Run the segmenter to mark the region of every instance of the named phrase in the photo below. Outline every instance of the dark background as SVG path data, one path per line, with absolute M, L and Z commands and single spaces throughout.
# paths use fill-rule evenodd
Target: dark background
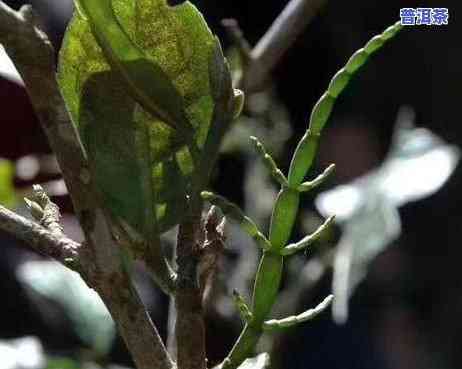
M 402 105 L 408 105 L 415 109 L 418 125 L 429 128 L 449 142 L 462 147 L 462 127 L 460 123 L 460 86 L 462 82 L 462 49 L 460 45 L 462 27 L 457 18 L 462 6 L 458 1 L 381 1 L 360 0 L 349 2 L 332 0 L 327 3 L 295 43 L 274 72 L 274 85 L 278 95 L 289 110 L 293 135 L 278 161 L 286 170 L 296 142 L 306 129 L 308 115 L 313 105 L 325 89 L 329 80 L 355 50 L 363 46 L 368 39 L 399 19 L 399 8 L 404 7 L 449 7 L 450 16 L 449 25 L 444 27 L 409 27 L 374 57 L 340 98 L 323 136 L 318 162 L 320 166 L 333 162 L 337 164 L 337 171 L 330 185 L 346 182 L 366 172 L 380 163 L 388 149 L 397 112 Z M 315 322 L 293 332 L 290 339 L 283 340 L 279 349 L 286 368 L 359 369 L 363 368 L 390 369 L 462 368 L 462 294 L 460 228 L 462 224 L 461 196 L 462 170 L 459 166 L 447 185 L 436 194 L 426 199 L 401 208 L 403 232 L 399 240 L 374 262 L 369 278 L 361 286 L 353 298 L 349 323 L 344 326 L 335 326 L 328 313 Z M 33 334 L 40 336 L 48 349 L 63 353 L 72 348 L 77 339 L 64 330 L 52 328 L 38 317 L 36 308 L 27 299 L 14 277 L 14 264 L 21 252 L 12 247 L 12 241 L 3 236 L 4 246 L 0 260 L 0 289 L 3 300 L 0 306 L 0 336 L 4 338 Z M 0 84 L 1 114 L 0 157 L 14 159 L 29 153 L 48 152 L 48 147 L 23 90 L 3 80 Z M 251 44 L 255 44 L 286 4 L 286 0 L 247 1 L 243 0 L 194 1 L 225 45 L 228 41 L 219 23 L 222 18 L 234 17 L 238 20 Z M 224 155 L 213 187 L 235 202 L 242 202 L 242 166 L 238 156 Z M 66 22 L 50 4 L 66 2 L 62 0 L 35 1 L 37 9 L 45 17 L 52 40 L 58 45 Z M 113 350 L 113 360 L 127 364 L 126 354 L 120 342 Z M 318 288 L 316 298 L 329 293 L 330 277 L 326 277 Z M 164 307 L 153 313 L 162 326 L 166 312 Z M 57 199 L 61 206 L 70 211 L 67 199 Z M 224 334 L 220 330 L 212 331 L 211 337 Z M 302 205 L 310 209 L 313 205 L 307 199 Z M 9 1 L 11 5 L 18 6 L 23 1 Z M 217 351 L 212 356 L 219 357 L 225 353 Z

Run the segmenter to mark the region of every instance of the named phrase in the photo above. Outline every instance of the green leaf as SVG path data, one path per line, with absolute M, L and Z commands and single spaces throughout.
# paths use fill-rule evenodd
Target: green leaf
M 14 207 L 17 199 L 15 193 L 13 180 L 14 176 L 14 167 L 10 162 L 6 160 L 0 159 L 0 204 L 9 208 Z
M 62 92 L 88 154 L 96 183 L 103 194 L 108 208 L 119 218 L 142 234 L 152 229 L 156 217 L 160 231 L 166 230 L 180 221 L 191 180 L 197 169 L 206 170 L 200 163 L 201 150 L 208 136 L 216 98 L 225 94 L 212 91 L 210 76 L 217 68 L 217 50 L 220 46 L 197 9 L 189 1 L 171 8 L 164 0 L 79 0 L 78 8 L 68 28 L 60 55 L 59 81 Z M 223 57 L 218 63 L 226 64 Z M 205 158 L 211 166 L 213 160 Z

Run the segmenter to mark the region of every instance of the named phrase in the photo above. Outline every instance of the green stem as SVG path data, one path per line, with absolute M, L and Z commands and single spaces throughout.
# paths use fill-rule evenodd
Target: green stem
M 313 163 L 318 147 L 321 132 L 331 113 L 335 102 L 340 93 L 344 90 L 352 76 L 367 60 L 370 55 L 382 47 L 384 43 L 395 35 L 402 27 L 398 22 L 385 30 L 382 34 L 374 37 L 361 49 L 354 53 L 345 66 L 334 76 L 327 89 L 313 109 L 310 118 L 309 128 L 296 148 L 290 167 L 288 179 L 288 185 L 283 185 L 275 203 L 272 215 L 269 240 L 271 244 L 271 249 L 264 251 L 257 273 L 253 295 L 253 318 L 251 323 L 246 324 L 235 345 L 226 359 L 222 363 L 221 369 L 235 369 L 247 358 L 252 354 L 262 332 L 265 321 L 275 301 L 280 285 L 283 267 L 283 249 L 290 237 L 298 211 L 300 194 L 300 186 Z M 310 315 L 306 314 L 293 318 L 288 321 L 301 321 Z M 272 170 L 276 167 L 272 162 L 267 162 Z M 290 248 L 298 249 L 303 247 L 299 245 Z M 307 183 L 302 189 L 310 189 Z
M 273 250 L 281 250 L 286 244 L 289 239 L 295 221 L 299 206 L 300 194 L 298 190 L 287 187 L 281 189 L 275 203 L 272 214 L 270 228 L 270 235 L 269 239 Z
M 308 130 L 299 143 L 294 154 L 290 167 L 288 180 L 291 187 L 300 185 L 308 171 L 311 167 L 316 153 L 321 132 L 328 120 L 332 111 L 335 102 L 338 97 L 344 90 L 353 75 L 366 63 L 370 56 L 378 50 L 403 27 L 399 21 L 393 25 L 389 27 L 381 34 L 374 37 L 362 48 L 356 51 L 350 58 L 346 64 L 332 79 L 327 90 L 322 96 L 314 107 L 310 116 L 309 126 Z

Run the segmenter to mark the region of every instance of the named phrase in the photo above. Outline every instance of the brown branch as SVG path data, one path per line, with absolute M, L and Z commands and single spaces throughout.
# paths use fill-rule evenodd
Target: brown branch
M 275 21 L 253 49 L 251 53 L 251 62 L 244 74 L 244 78 L 242 82 L 243 89 L 247 93 L 257 92 L 262 89 L 270 74 L 274 68 L 279 62 L 284 54 L 292 45 L 296 39 L 303 31 L 326 1 L 327 0 L 291 0 Z
M 0 1 L 0 41 L 15 64 L 25 84 L 34 108 L 56 156 L 72 200 L 76 214 L 84 231 L 86 241 L 79 251 L 81 274 L 88 284 L 99 293 L 112 315 L 132 355 L 138 369 L 172 369 L 174 365 L 136 292 L 133 288 L 128 273 L 122 268 L 120 244 L 114 240 L 110 220 L 101 204 L 99 193 L 93 184 L 85 153 L 76 130 L 72 123 L 56 81 L 55 75 L 54 52 L 49 40 L 42 30 L 30 6 L 25 6 L 16 12 Z M 13 225 L 4 218 L 5 224 Z
M 58 236 L 51 231 L 34 222 L 23 217 L 1 206 L 0 207 L 0 229 L 5 232 L 24 242 L 35 251 L 41 254 L 52 258 L 60 262 L 73 269 L 73 265 L 78 261 L 78 251 L 81 246 L 80 244 L 70 239 L 63 236 Z
M 104 210 L 97 208 L 80 219 L 82 226 L 89 240 L 81 254 L 82 266 L 85 270 L 84 277 L 89 285 L 98 292 L 108 308 L 131 354 L 138 369 L 152 369 L 153 367 L 165 369 L 173 369 L 174 365 L 162 341 L 156 328 L 148 315 L 144 306 L 132 284 L 128 271 L 123 268 L 120 245 L 114 241 Z
M 177 353 L 177 364 L 179 369 L 206 369 L 205 328 L 202 301 L 202 295 L 198 277 L 198 270 L 200 259 L 200 250 L 199 239 L 201 230 L 201 206 L 196 206 L 192 206 L 185 219 L 179 227 L 177 246 L 177 259 L 178 271 L 177 286 L 175 296 L 175 305 L 177 314 L 176 319 L 175 329 Z

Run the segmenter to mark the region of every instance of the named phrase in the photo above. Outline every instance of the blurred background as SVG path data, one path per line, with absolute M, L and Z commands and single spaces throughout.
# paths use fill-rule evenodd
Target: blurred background
M 460 86 L 462 82 L 460 35 L 462 28 L 457 19 L 462 4 L 455 1 L 378 1 L 358 0 L 354 2 L 327 0 L 276 68 L 265 90 L 248 97 L 243 117 L 235 124 L 226 141 L 212 185 L 215 190 L 240 205 L 266 230 L 276 188 L 252 150 L 248 136 L 255 135 L 262 140 L 286 173 L 296 144 L 306 129 L 311 108 L 325 90 L 331 77 L 345 64 L 351 54 L 376 34 L 399 19 L 401 7 L 448 7 L 450 16 L 448 27 L 408 27 L 371 59 L 340 97 L 323 135 L 313 176 L 334 162 L 337 169 L 326 184 L 304 196 L 294 241 L 316 228 L 327 211 L 318 195 L 348 184 L 361 196 L 362 205 L 375 214 L 383 211 L 383 204 L 391 204 L 389 192 L 398 193 L 413 181 L 431 181 L 436 175 L 441 180 L 418 198 L 401 201 L 369 228 L 369 234 L 354 233 L 348 219 L 340 223 L 309 252 L 288 262 L 280 304 L 275 309 L 275 314 L 296 313 L 312 307 L 331 291 L 336 248 L 349 235 L 349 247 L 355 248 L 352 263 L 368 273 L 350 296 L 348 320 L 343 324 L 334 323 L 330 312 L 283 335 L 262 340 L 261 349 L 273 352 L 273 368 L 374 369 L 445 369 L 462 368 L 462 279 L 459 275 L 462 251 L 457 235 L 462 224 L 462 168 L 457 165 L 458 149 L 462 147 L 462 127 L 459 123 Z M 87 338 L 82 331 L 101 316 L 100 306 L 94 308 L 94 317 L 75 319 L 76 311 L 86 311 L 94 302 L 81 305 L 80 287 L 72 282 L 65 286 L 56 282 L 43 286 L 39 281 L 46 273 L 36 263 L 43 260 L 4 234 L 0 234 L 2 256 L 0 260 L 0 339 L 8 340 L 0 345 L 0 368 L 16 368 L 2 364 L 1 346 L 12 353 L 12 339 L 28 336 L 38 337 L 41 347 L 33 346 L 55 360 L 56 368 L 65 366 L 58 358 L 71 357 L 75 361 L 66 365 L 84 362 L 132 366 L 130 359 L 119 337 L 112 340 L 110 324 L 101 326 L 96 334 L 106 332 L 101 339 Z M 25 196 L 33 183 L 44 183 L 63 212 L 65 229 L 72 238 L 79 239 L 81 235 L 72 214 L 72 208 L 45 139 L 22 86 L 3 77 L 0 81 L 0 98 L 2 102 L 2 132 L 0 136 L 0 157 L 12 161 L 15 171 L 5 164 L 2 170 L 12 175 L 17 196 Z M 240 330 L 240 323 L 227 296 L 233 287 L 248 295 L 257 260 L 256 247 L 234 226 L 230 224 L 226 254 L 208 312 L 209 358 L 215 364 L 225 356 Z M 233 65 L 239 64 L 233 46 L 221 23 L 223 18 L 236 18 L 251 45 L 255 45 L 287 3 L 287 0 L 248 1 L 242 0 L 194 1 L 228 50 Z M 46 23 L 46 28 L 57 49 L 72 11 L 71 0 L 30 0 Z M 168 301 L 141 272 L 137 282 L 152 315 L 164 337 L 167 331 Z M 405 158 L 419 158 L 438 149 L 445 153 L 440 161 L 422 161 L 422 165 L 406 167 Z M 376 184 L 386 177 L 378 168 L 389 170 L 390 159 L 401 170 L 391 171 L 399 185 L 391 186 Z M 418 148 L 406 146 L 398 138 L 397 120 L 405 132 L 416 135 Z M 64 305 L 54 291 L 71 289 L 76 302 Z M 371 246 L 375 250 L 365 256 L 361 248 L 369 245 L 370 234 L 381 240 Z M 5 1 L 17 9 L 24 1 Z M 15 205 L 19 212 L 26 213 L 19 200 Z M 412 122 L 423 130 L 413 131 L 408 124 Z M 451 168 L 441 174 L 437 169 L 445 165 Z M 388 235 L 388 224 L 399 224 Z M 50 280 L 61 271 L 49 270 Z M 352 211 L 351 217 L 365 214 Z

